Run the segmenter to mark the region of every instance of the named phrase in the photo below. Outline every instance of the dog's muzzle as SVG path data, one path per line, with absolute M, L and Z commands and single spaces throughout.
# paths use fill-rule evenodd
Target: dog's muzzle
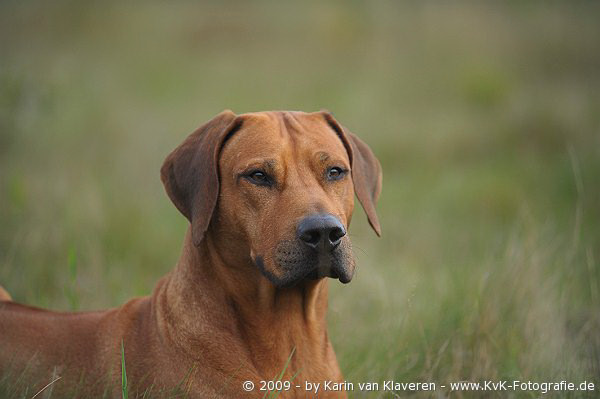
M 271 273 L 264 270 L 264 263 L 257 263 L 265 275 L 277 286 L 290 286 L 307 279 L 317 279 L 328 277 L 338 279 L 343 283 L 349 283 L 354 273 L 354 263 L 350 241 L 346 234 L 346 230 L 342 223 L 334 216 L 329 214 L 315 214 L 301 219 L 297 226 L 296 237 L 292 240 L 286 240 L 279 242 L 274 253 L 274 263 L 279 272 Z
M 340 262 L 337 255 L 332 254 L 340 245 L 344 236 L 346 235 L 346 230 L 342 223 L 334 216 L 329 214 L 318 214 L 309 216 L 302 219 L 298 225 L 297 232 L 297 237 L 304 246 L 308 248 L 310 252 L 315 252 L 311 255 L 316 258 L 315 267 L 307 274 L 306 278 L 313 279 L 328 277 L 339 279 L 344 283 L 349 282 L 352 277 L 346 269 L 344 262 Z

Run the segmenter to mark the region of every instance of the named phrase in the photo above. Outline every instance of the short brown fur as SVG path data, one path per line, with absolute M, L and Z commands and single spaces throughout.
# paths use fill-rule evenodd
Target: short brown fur
M 329 113 L 269 112 L 239 115 L 225 111 L 198 129 L 168 156 L 161 171 L 161 177 L 170 198 L 190 222 L 177 266 L 160 281 L 150 296 L 134 299 L 117 308 L 101 312 L 69 313 L 52 312 L 10 302 L 8 292 L 0 288 L 0 373 L 27 371 L 28 381 L 32 387 L 42 387 L 57 375 L 62 378 L 54 384 L 53 398 L 76 391 L 83 397 L 100 395 L 108 388 L 110 397 L 119 397 L 121 386 L 121 343 L 124 347 L 131 396 L 150 390 L 151 396 L 161 396 L 177 386 L 191 397 L 205 398 L 262 397 L 264 393 L 257 391 L 261 380 L 273 380 L 282 370 L 290 354 L 294 352 L 283 379 L 290 379 L 297 372 L 293 385 L 306 382 L 344 381 L 326 330 L 328 278 L 306 279 L 293 270 L 285 270 L 278 265 L 276 248 L 284 241 L 293 242 L 297 224 L 306 215 L 321 213 L 333 214 L 347 228 L 352 215 L 354 193 L 359 198 L 375 231 L 381 233 L 374 206 L 381 189 L 381 170 L 378 162 L 366 145 L 340 125 Z M 275 183 L 269 187 L 258 187 L 247 178 L 247 171 L 255 166 L 268 169 Z M 355 269 L 347 235 L 340 246 L 338 260 L 350 277 Z M 334 164 L 347 168 L 352 177 L 329 183 L 322 178 L 323 169 Z M 280 398 L 307 397 L 307 391 L 294 389 L 280 393 Z M 242 389 L 242 381 L 253 381 L 256 389 L 249 393 Z M 345 392 L 323 392 L 319 397 L 346 397 Z

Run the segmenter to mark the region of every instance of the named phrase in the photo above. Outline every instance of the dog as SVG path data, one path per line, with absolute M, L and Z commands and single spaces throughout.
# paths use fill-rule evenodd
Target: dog
M 325 326 L 329 277 L 348 284 L 356 268 L 348 232 L 356 194 L 376 235 L 382 234 L 375 207 L 383 183 L 380 163 L 366 144 L 336 121 L 327 110 L 313 113 L 278 111 L 241 114 L 225 111 L 197 129 L 167 157 L 161 169 L 161 180 L 172 203 L 190 222 L 176 267 L 160 280 L 150 296 L 133 299 L 122 306 L 104 311 L 72 313 L 52 312 L 12 302 L 7 292 L 0 288 L 0 374 L 18 376 L 36 393 L 51 382 L 52 397 L 72 396 L 87 397 L 121 397 L 125 375 L 129 395 L 167 396 L 176 391 L 195 398 L 262 398 L 268 390 L 281 390 L 281 398 L 307 398 L 306 381 L 342 388 L 319 392 L 319 397 L 345 397 L 344 380 Z

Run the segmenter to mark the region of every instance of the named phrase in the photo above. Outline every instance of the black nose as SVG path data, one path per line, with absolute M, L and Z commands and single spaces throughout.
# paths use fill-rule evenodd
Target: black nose
M 297 235 L 299 239 L 307 245 L 313 248 L 324 251 L 331 251 L 339 245 L 342 237 L 346 235 L 346 230 L 340 221 L 332 215 L 317 215 L 309 216 L 301 220 L 297 229 Z

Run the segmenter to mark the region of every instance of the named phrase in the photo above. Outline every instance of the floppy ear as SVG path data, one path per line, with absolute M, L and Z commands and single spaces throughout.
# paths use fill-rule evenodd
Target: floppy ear
M 233 112 L 226 110 L 221 113 L 195 131 L 178 147 L 168 155 L 161 169 L 161 179 L 168 195 L 177 208 L 191 223 L 193 243 L 197 246 L 201 243 L 208 228 L 216 205 L 219 193 L 218 159 L 221 148 L 227 138 L 241 127 L 241 120 L 237 120 Z
M 379 162 L 369 147 L 355 135 L 338 123 L 331 113 L 327 111 L 321 111 L 326 121 L 329 125 L 338 135 L 344 144 L 349 155 L 351 166 L 351 173 L 354 186 L 354 190 L 367 216 L 369 223 L 378 236 L 381 236 L 381 229 L 375 207 L 377 201 L 381 192 L 382 184 L 382 170 Z

